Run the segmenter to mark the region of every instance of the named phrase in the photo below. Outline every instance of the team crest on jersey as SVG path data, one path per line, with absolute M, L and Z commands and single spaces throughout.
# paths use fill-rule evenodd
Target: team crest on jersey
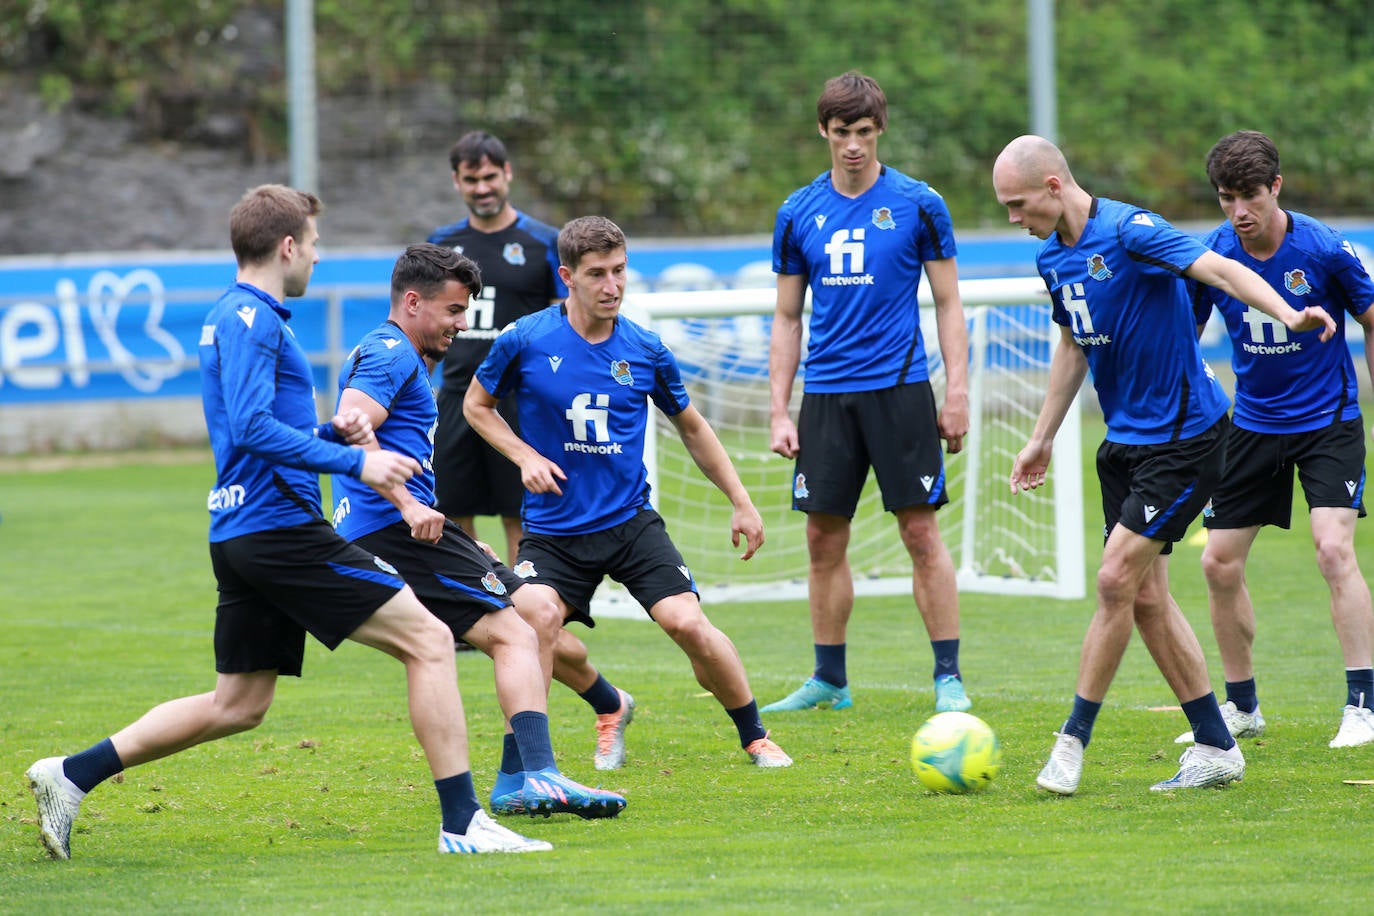
M 874 210 L 872 216 L 872 222 L 874 226 L 880 229 L 888 230 L 897 228 L 890 208 L 886 207 L 881 207 Z
M 1095 253 L 1091 255 L 1087 258 L 1087 265 L 1089 274 L 1094 280 L 1103 281 L 1112 277 L 1112 272 L 1107 266 L 1103 255 Z
M 612 378 L 621 385 L 626 386 L 631 386 L 634 382 L 629 363 L 627 360 L 621 359 L 611 361 L 610 367 Z
M 804 474 L 798 473 L 794 479 L 794 487 L 793 494 L 795 499 L 804 499 L 809 498 L 809 492 Z
M 482 586 L 489 592 L 498 596 L 506 594 L 506 588 L 494 571 L 488 571 L 481 579 Z
M 1305 275 L 1305 270 L 1298 268 L 1284 273 L 1284 284 L 1286 289 L 1295 295 L 1305 295 L 1313 290 Z
M 396 568 L 379 557 L 374 556 L 373 561 L 376 566 L 383 571 L 393 576 L 400 576 Z
M 533 578 L 538 576 L 537 572 L 531 560 L 524 560 L 519 562 L 514 566 L 512 571 L 518 576 L 522 578 Z
M 512 242 L 504 246 L 503 253 L 503 258 L 507 263 L 518 266 L 526 264 L 526 256 L 522 245 L 517 242 Z

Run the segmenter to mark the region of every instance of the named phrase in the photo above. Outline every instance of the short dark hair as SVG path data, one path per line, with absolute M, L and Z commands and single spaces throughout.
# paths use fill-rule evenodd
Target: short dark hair
M 571 270 L 576 268 L 583 256 L 590 253 L 609 253 L 626 247 L 626 239 L 622 230 L 611 220 L 603 216 L 590 215 L 574 219 L 565 224 L 559 232 L 557 244 L 561 264 Z
M 231 210 L 229 217 L 230 240 L 237 262 L 241 266 L 260 264 L 270 258 L 283 238 L 290 236 L 299 240 L 304 233 L 308 219 L 322 212 L 323 204 L 315 194 L 278 184 L 265 184 L 249 189 Z
M 887 104 L 885 95 L 876 81 L 855 69 L 827 81 L 817 103 L 818 124 L 823 128 L 827 127 L 832 119 L 838 118 L 842 124 L 851 124 L 865 117 L 871 117 L 879 130 L 886 130 Z
M 484 131 L 474 130 L 463 135 L 451 148 L 449 154 L 449 160 L 452 172 L 457 172 L 460 164 L 465 164 L 472 168 L 478 166 L 483 158 L 489 159 L 492 164 L 500 167 L 506 165 L 508 158 L 506 147 L 500 139 Z
M 408 290 L 415 290 L 427 299 L 438 293 L 448 281 L 456 280 L 468 288 L 471 297 L 476 298 L 482 290 L 481 271 L 475 261 L 444 246 L 427 243 L 409 245 L 397 259 L 391 276 L 391 298 L 394 303 Z
M 1260 188 L 1270 188 L 1280 173 L 1279 153 L 1274 142 L 1264 133 L 1253 130 L 1241 130 L 1221 138 L 1207 154 L 1206 169 L 1208 177 L 1214 187 L 1242 194 L 1247 194 Z

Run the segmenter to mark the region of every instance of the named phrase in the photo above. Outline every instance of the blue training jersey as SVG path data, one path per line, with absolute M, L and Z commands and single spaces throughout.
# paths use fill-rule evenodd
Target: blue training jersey
M 1232 363 L 1236 378 L 1234 421 L 1241 428 L 1260 433 L 1301 433 L 1360 417 L 1357 376 L 1345 336 L 1345 314 L 1361 316 L 1374 300 L 1374 284 L 1348 241 L 1326 225 L 1301 213 L 1287 212 L 1288 225 L 1284 240 L 1273 255 L 1261 261 L 1247 253 L 1229 221 L 1209 234 L 1204 244 L 1220 254 L 1236 260 L 1260 274 L 1294 309 L 1320 305 L 1336 320 L 1336 336 L 1322 344 L 1319 329 L 1293 333 L 1278 321 L 1215 288 L 1192 282 L 1196 322 L 1204 324 L 1214 306 L 1222 316 L 1232 340 Z
M 855 199 L 835 191 L 828 171 L 789 196 L 780 207 L 775 223 L 772 256 L 775 273 L 806 276 L 812 296 L 804 374 L 804 391 L 826 393 L 875 390 L 929 378 L 916 296 L 924 262 L 956 257 L 956 248 L 949 211 L 943 199 L 925 183 L 883 165 L 875 185 Z
M 239 282 L 223 294 L 204 320 L 199 350 L 203 406 L 218 477 L 206 503 L 211 515 L 209 538 L 212 544 L 250 533 L 293 526 L 322 518 L 318 473 L 362 474 L 364 451 L 335 442 L 330 424 L 317 425 L 312 366 L 287 323 L 292 313 L 263 290 Z
M 590 343 L 569 325 L 564 305 L 558 304 L 519 320 L 497 338 L 475 377 L 496 398 L 517 395 L 521 435 L 537 451 L 560 466 L 568 478 L 559 484 L 563 494 L 525 492 L 522 515 L 527 531 L 553 535 L 574 535 L 601 531 L 627 521 L 649 504 L 649 490 L 643 458 L 646 432 L 650 429 L 649 400 L 670 417 L 678 414 L 690 404 L 675 357 L 657 335 L 620 316 L 610 337 L 601 343 Z
M 1202 244 L 1149 211 L 1109 199 L 1093 197 L 1086 226 L 1074 246 L 1064 245 L 1057 232 L 1043 243 L 1037 255 L 1037 268 L 1052 297 L 1054 322 L 1071 329 L 1073 338 L 1086 356 L 1107 426 L 1106 440 L 1123 444 L 1156 444 L 1193 437 L 1209 429 L 1228 409 L 1229 401 L 1200 353 L 1192 307 L 1182 273 L 1207 251 Z
M 421 471 L 407 480 L 406 487 L 420 504 L 432 507 L 435 501 L 434 471 L 432 459 L 437 418 L 437 409 L 429 371 L 417 349 L 397 325 L 389 320 L 365 335 L 345 360 L 338 378 L 339 397 L 348 388 L 356 389 L 387 409 L 389 417 L 374 431 L 380 447 L 414 458 L 421 466 Z M 332 481 L 335 529 L 345 538 L 352 541 L 402 520 L 400 511 L 370 486 L 347 476 L 335 476 Z

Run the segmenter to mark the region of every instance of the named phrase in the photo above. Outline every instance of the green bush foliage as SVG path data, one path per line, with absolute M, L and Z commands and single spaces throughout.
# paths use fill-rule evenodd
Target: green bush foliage
M 416 125 L 408 134 L 431 145 L 478 125 L 505 137 L 519 152 L 522 173 L 559 212 L 606 210 L 640 233 L 765 233 L 783 196 L 827 167 L 827 157 L 814 129 L 814 101 L 825 78 L 853 67 L 875 75 L 890 97 L 890 127 L 880 149 L 886 162 L 930 181 L 946 198 L 959 226 L 996 227 L 1005 223 L 990 189 L 989 166 L 1005 141 L 1029 128 L 1025 0 L 954 4 L 922 0 L 873 0 L 861 5 L 771 0 L 646 0 L 634 3 L 524 0 L 315 0 L 317 84 L 322 104 L 363 98 Z M 1176 220 L 1215 218 L 1215 206 L 1200 163 L 1217 136 L 1244 127 L 1269 131 L 1286 155 L 1286 203 L 1330 217 L 1368 211 L 1365 190 L 1374 180 L 1374 62 L 1374 21 L 1362 0 L 1060 0 L 1055 5 L 1059 137 L 1081 182 L 1094 193 L 1141 202 Z M 51 105 L 80 104 L 136 117 L 152 137 L 195 140 L 187 125 L 210 109 L 248 111 L 269 154 L 284 151 L 283 4 L 172 0 L 113 3 L 94 0 L 0 0 L 0 55 L 12 77 L 31 80 Z

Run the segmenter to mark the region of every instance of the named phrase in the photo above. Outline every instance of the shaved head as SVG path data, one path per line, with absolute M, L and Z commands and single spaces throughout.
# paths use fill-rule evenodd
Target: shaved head
M 1057 146 L 1045 138 L 1034 135 L 1023 135 L 1013 140 L 1005 146 L 994 165 L 994 183 L 1000 173 L 1022 185 L 1040 185 L 1051 175 L 1059 177 L 1066 186 L 1075 183 L 1064 155 Z
M 1091 197 L 1076 184 L 1062 151 L 1046 138 L 1024 134 L 1008 143 L 996 159 L 992 174 L 994 189 L 999 202 L 1008 208 L 1009 221 L 1042 240 L 1057 232 L 1071 245 L 1086 221 L 1091 207 Z

